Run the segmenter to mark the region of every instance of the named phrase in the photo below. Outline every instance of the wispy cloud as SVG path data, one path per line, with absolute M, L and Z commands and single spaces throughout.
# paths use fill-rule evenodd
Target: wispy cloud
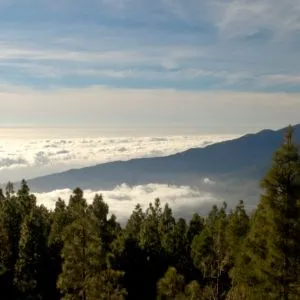
M 298 57 L 300 40 L 298 33 L 300 9 L 298 1 L 290 0 L 286 3 L 278 0 L 255 1 L 236 0 L 226 1 L 214 0 L 197 1 L 193 0 L 181 1 L 157 0 L 149 2 L 133 0 L 111 0 L 99 1 L 89 0 L 84 5 L 79 1 L 72 2 L 44 1 L 37 3 L 30 0 L 26 0 L 18 7 L 16 0 L 4 6 L 0 15 L 0 67 L 5 81 L 12 84 L 48 87 L 58 85 L 68 87 L 76 85 L 87 86 L 98 84 L 130 88 L 135 87 L 151 88 L 155 87 L 208 90 L 227 88 L 231 90 L 255 91 L 259 90 L 272 91 L 273 87 L 263 86 L 259 80 L 264 73 L 273 76 L 284 73 L 289 76 L 299 70 L 300 64 Z M 296 83 L 291 91 L 290 84 L 281 83 L 281 91 L 290 92 L 300 88 Z M 29 9 L 33 2 L 37 5 Z
M 294 112 L 286 111 L 286 116 L 278 118 L 278 110 L 272 108 L 273 117 L 264 107 L 270 108 L 270 98 L 279 103 L 284 99 L 286 107 L 298 109 L 297 95 L 300 91 L 299 74 L 300 67 L 299 52 L 300 45 L 299 24 L 300 6 L 298 0 L 268 0 L 264 1 L 228 0 L 184 0 L 157 0 L 151 1 L 121 0 L 56 1 L 14 0 L 2 2 L 0 13 L 0 47 L 1 97 L 5 97 L 14 104 L 7 103 L 7 116 L 2 116 L 1 124 L 23 123 L 28 124 L 73 124 L 102 123 L 94 111 L 100 112 L 104 123 L 121 123 L 125 120 L 137 124 L 152 122 L 193 123 L 220 124 L 222 119 L 235 120 L 239 125 L 245 119 L 247 124 L 291 123 L 295 118 Z M 231 113 L 224 103 L 229 102 L 235 106 Z M 263 112 L 267 114 L 265 123 L 262 116 Z M 10 86 L 10 92 L 4 86 Z M 39 110 L 39 115 L 32 113 Z M 132 112 L 138 108 L 139 113 Z M 245 105 L 246 98 L 249 103 Z
M 267 75 L 262 77 L 262 81 L 264 84 L 275 85 L 294 85 L 296 86 L 300 84 L 300 75 L 278 74 L 273 74 L 271 75 Z
M 276 37 L 280 36 L 283 39 L 283 34 L 294 33 L 300 28 L 300 6 L 299 1 L 295 0 L 282 1 L 278 0 L 268 0 L 264 1 L 256 0 L 252 1 L 240 0 L 234 0 L 229 2 L 219 1 L 218 4 L 223 11 L 223 16 L 218 24 L 218 26 L 223 34 L 227 34 L 231 37 L 238 36 L 251 36 L 268 31 Z

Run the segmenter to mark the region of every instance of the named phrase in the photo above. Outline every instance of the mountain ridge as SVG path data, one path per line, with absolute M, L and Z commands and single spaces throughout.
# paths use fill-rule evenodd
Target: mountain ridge
M 240 176 L 245 179 L 249 178 L 254 179 L 263 173 L 270 163 L 273 153 L 283 140 L 286 127 L 278 130 L 272 130 L 266 129 L 255 133 L 247 134 L 238 138 L 217 143 L 200 148 L 192 148 L 185 151 L 170 155 L 160 157 L 144 158 L 137 158 L 124 161 L 115 161 L 77 169 L 73 169 L 27 180 L 29 185 L 33 191 L 50 191 L 55 189 L 80 187 L 90 189 L 111 188 L 122 183 L 126 183 L 130 185 L 143 184 L 151 182 L 162 183 L 189 184 L 204 176 L 231 177 L 236 176 Z M 300 143 L 300 124 L 294 126 L 295 140 Z

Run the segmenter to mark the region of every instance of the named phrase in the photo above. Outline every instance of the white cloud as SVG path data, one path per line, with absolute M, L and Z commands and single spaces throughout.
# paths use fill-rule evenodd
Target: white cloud
M 113 126 L 129 126 L 138 128 L 140 126 L 154 126 L 159 129 L 169 126 L 188 126 L 201 129 L 201 132 L 221 132 L 222 128 L 227 128 L 227 132 L 236 132 L 235 127 L 242 127 L 242 132 L 260 129 L 268 127 L 282 127 L 290 123 L 296 124 L 299 120 L 297 112 L 300 108 L 299 94 L 275 93 L 261 93 L 218 91 L 214 92 L 194 91 L 183 91 L 172 89 L 122 89 L 97 86 L 86 88 L 40 90 L 11 86 L 1 86 L 0 91 L 0 99 L 7 99 L 2 104 L 2 111 L 5 111 L 0 121 L 1 126 L 19 125 L 24 126 L 36 125 L 43 126 L 82 126 L 104 127 Z
M 11 180 L 20 180 L 21 176 L 28 178 L 65 170 L 76 167 L 83 167 L 116 160 L 125 160 L 142 157 L 163 156 L 183 151 L 190 148 L 208 146 L 206 145 L 236 137 L 231 135 L 211 135 L 145 136 L 133 136 L 111 137 L 103 136 L 101 131 L 87 131 L 81 134 L 86 137 L 74 138 L 64 138 L 58 139 L 52 138 L 34 139 L 26 137 L 23 130 L 12 130 L 12 136 L 4 138 L 0 147 L 0 182 Z M 61 133 L 64 129 L 57 129 L 57 133 Z M 18 135 L 22 133 L 24 137 L 22 140 Z M 93 134 L 93 137 L 88 137 L 87 134 Z M 7 133 L 8 129 L 0 130 Z M 68 135 L 69 131 L 65 133 Z
M 270 75 L 266 75 L 262 77 L 262 82 L 263 84 L 276 85 L 299 85 L 300 83 L 300 75 L 284 74 L 274 74 Z
M 205 184 L 213 185 L 217 183 L 209 178 L 204 178 L 203 181 Z
M 21 45 L 18 47 L 15 45 L 1 45 L 0 54 L 0 59 L 5 60 L 17 60 L 15 59 L 24 60 L 42 61 L 44 60 L 53 61 L 90 62 L 96 63 L 109 61 L 112 62 L 126 62 L 131 61 L 140 62 L 149 59 L 140 53 L 128 50 L 120 51 L 122 50 L 98 51 L 97 52 L 91 51 L 69 51 L 64 49 L 56 50 L 58 49 L 40 48 L 34 48 L 27 46 Z
M 3 155 L 9 155 L 10 157 L 5 157 L 0 159 L 0 170 L 2 169 L 14 167 L 26 166 L 28 163 L 25 159 L 21 157 L 16 157 L 19 156 L 15 154 L 17 153 L 8 153 Z M 15 158 L 11 158 L 11 155 L 12 156 L 16 156 Z
M 166 7 L 178 17 L 188 22 L 195 23 L 200 23 L 204 21 L 216 26 L 219 30 L 222 36 L 231 37 L 245 37 L 258 33 L 263 30 L 267 30 L 271 32 L 276 36 L 284 37 L 283 35 L 289 33 L 295 33 L 300 27 L 300 4 L 298 0 L 288 0 L 284 1 L 278 0 L 254 0 L 250 1 L 246 0 L 231 0 L 227 1 L 219 0 L 207 0 L 203 1 L 191 0 L 162 0 Z
M 209 193 L 189 186 L 180 186 L 150 183 L 146 185 L 130 186 L 124 184 L 115 187 L 113 190 L 103 190 L 97 191 L 85 190 L 84 195 L 88 202 L 91 203 L 95 193 L 102 194 L 105 202 L 109 205 L 110 212 L 116 215 L 119 221 L 123 221 L 126 220 L 133 210 L 136 205 L 139 204 L 145 209 L 148 207 L 149 203 L 154 201 L 156 198 L 160 198 L 163 207 L 168 202 L 176 216 L 190 216 L 195 212 L 205 215 L 213 204 L 220 204 L 221 200 Z M 55 202 L 59 197 L 67 202 L 72 191 L 68 189 L 64 189 L 62 190 L 57 190 L 47 193 L 36 193 L 38 204 L 42 204 L 52 210 L 55 206 Z
M 34 61 L 30 63 L 22 61 L 18 62 L 13 61 L 0 62 L 0 66 L 17 68 L 20 73 L 43 79 L 51 79 L 67 77 L 87 77 L 97 79 L 101 78 L 108 79 L 126 79 L 161 80 L 167 80 L 176 82 L 184 80 L 200 80 L 203 78 L 222 79 L 224 85 L 230 85 L 241 82 L 246 79 L 251 80 L 256 76 L 250 72 L 242 71 L 213 70 L 198 68 L 184 67 L 180 67 L 179 57 L 172 58 L 171 54 L 167 59 L 162 53 L 160 57 L 152 59 L 154 64 L 164 67 L 156 70 L 144 65 L 143 68 L 139 68 L 137 60 L 132 61 L 124 54 L 124 64 L 114 67 L 108 67 L 100 65 L 101 61 L 95 59 L 93 64 L 88 66 L 85 64 L 78 65 L 78 61 L 74 60 L 75 63 L 70 65 L 59 62 L 48 64 L 44 64 Z M 104 64 L 116 63 L 116 60 L 112 58 L 106 58 Z M 66 53 L 63 57 L 68 56 Z M 70 56 L 68 59 L 73 60 Z
M 293 73 L 299 69 L 297 44 L 298 36 L 291 38 L 286 32 L 295 33 L 300 8 L 295 0 L 289 0 L 290 6 L 276 0 L 275 4 L 271 1 L 225 1 L 165 0 L 149 4 L 140 4 L 132 0 L 124 5 L 128 8 L 123 17 L 133 12 L 133 20 L 138 20 L 140 16 L 135 9 L 139 5 L 139 10 L 146 19 L 145 11 L 149 6 L 162 15 L 173 13 L 171 20 L 177 24 L 178 18 L 190 23 L 191 29 L 188 33 L 180 20 L 176 27 L 180 30 L 166 30 L 164 22 L 155 29 L 148 24 L 141 26 L 126 26 L 125 20 L 124 26 L 114 27 L 104 24 L 96 25 L 81 23 L 55 27 L 43 24 L 37 28 L 5 26 L 0 30 L 0 69 L 11 82 L 23 82 L 28 85 L 36 85 L 41 82 L 46 86 L 53 86 L 62 78 L 59 83 L 69 87 L 74 81 L 86 86 L 97 83 L 105 82 L 110 85 L 119 85 L 121 80 L 123 86 L 136 86 L 140 84 L 139 80 L 145 81 L 142 86 L 149 85 L 171 87 L 178 86 L 178 82 L 186 88 L 194 87 L 214 89 L 224 87 L 234 89 L 242 87 L 248 89 L 260 89 L 259 79 L 261 74 L 276 74 L 280 72 Z M 274 37 L 269 38 L 268 32 L 277 32 L 285 40 L 279 39 L 279 43 L 274 43 Z M 116 0 L 105 2 L 115 8 L 125 1 Z M 239 42 L 239 37 L 253 37 L 254 41 L 250 42 Z M 265 37 L 256 41 L 255 34 L 266 33 Z M 199 31 L 194 29 L 194 23 L 205 27 Z M 221 33 L 218 37 L 213 36 L 216 29 Z M 238 38 L 229 41 L 225 37 Z M 102 0 L 97 5 L 103 6 Z M 153 21 L 154 16 L 147 16 Z M 94 1 L 90 5 L 96 5 Z

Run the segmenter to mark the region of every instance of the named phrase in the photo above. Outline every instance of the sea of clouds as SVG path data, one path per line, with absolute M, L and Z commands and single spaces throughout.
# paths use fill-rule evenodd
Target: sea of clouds
M 4 138 L 0 146 L 0 182 L 4 183 L 8 181 L 18 181 L 23 178 L 27 179 L 43 175 L 62 171 L 74 168 L 78 168 L 112 161 L 146 157 L 164 156 L 197 147 L 204 147 L 217 142 L 235 138 L 237 136 L 229 135 L 168 135 L 163 136 L 107 137 L 98 137 L 82 138 L 78 137 L 70 138 Z M 110 190 L 84 190 L 85 197 L 90 204 L 96 193 L 103 195 L 105 201 L 109 206 L 111 214 L 115 214 L 120 222 L 124 223 L 138 203 L 145 209 L 158 197 L 161 201 L 163 207 L 167 202 L 172 208 L 175 216 L 190 218 L 195 211 L 205 216 L 213 204 L 221 204 L 224 199 L 214 192 L 222 185 L 209 178 L 203 178 L 200 186 L 179 186 L 168 184 L 149 183 L 144 185 L 130 186 L 125 183 L 119 185 Z M 54 209 L 56 200 L 61 197 L 67 203 L 72 192 L 70 188 L 44 193 L 35 193 L 39 205 L 43 205 L 50 209 Z
M 140 204 L 144 210 L 148 207 L 150 202 L 154 202 L 155 198 L 159 198 L 163 207 L 167 203 L 170 205 L 176 217 L 191 217 L 194 212 L 205 215 L 212 206 L 214 204 L 221 204 L 222 200 L 215 195 L 207 191 L 201 190 L 195 187 L 170 185 L 164 184 L 155 184 L 151 183 L 145 185 L 129 186 L 125 183 L 115 187 L 113 190 L 100 190 L 98 191 L 84 190 L 84 197 L 87 199 L 88 203 L 91 203 L 96 193 L 103 195 L 105 201 L 109 206 L 110 214 L 115 214 L 120 222 L 125 222 L 137 204 Z M 63 189 L 45 193 L 35 193 L 39 205 L 43 205 L 50 209 L 55 209 L 55 203 L 59 197 L 67 203 L 72 192 L 70 189 Z M 215 184 L 214 182 L 207 178 L 203 181 L 207 184 Z
M 23 178 L 27 179 L 53 173 L 67 170 L 71 168 L 78 168 L 116 160 L 126 160 L 134 158 L 164 156 L 186 150 L 195 147 L 203 147 L 218 142 L 234 138 L 232 135 L 180 135 L 182 136 L 115 137 L 68 138 L 58 139 L 54 138 L 48 139 L 22 139 L 18 138 L 2 139 L 0 146 L 0 182 L 17 181 Z

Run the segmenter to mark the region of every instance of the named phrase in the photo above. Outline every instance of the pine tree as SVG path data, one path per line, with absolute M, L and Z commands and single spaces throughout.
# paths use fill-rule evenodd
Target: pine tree
M 241 260 L 240 266 L 236 276 L 242 283 L 246 283 L 256 295 L 269 299 L 296 299 L 300 296 L 299 287 L 299 276 L 300 242 L 299 238 L 300 234 L 300 158 L 298 149 L 293 142 L 293 131 L 291 125 L 287 131 L 284 144 L 275 152 L 273 159 L 271 168 L 261 182 L 263 193 L 256 211 L 251 221 L 251 228 L 244 247 L 245 254 Z
M 198 282 L 194 280 L 187 285 L 186 284 L 185 291 L 185 298 L 188 300 L 199 300 L 203 299 L 203 291 L 202 291 L 200 286 Z
M 96 276 L 100 273 L 103 263 L 103 259 L 101 255 L 101 243 L 95 227 L 90 215 L 86 201 L 83 197 L 83 193 L 80 189 L 76 189 L 70 199 L 69 210 L 73 218 L 73 222 L 65 228 L 62 238 L 63 242 L 62 257 L 63 261 L 62 268 L 62 272 L 59 277 L 57 285 L 63 295 L 63 299 L 68 299 L 89 300 L 88 291 L 88 287 L 91 288 L 91 283 Z
M 92 204 L 89 208 L 93 217 L 98 234 L 101 241 L 101 246 L 102 252 L 108 255 L 111 250 L 111 244 L 118 234 L 120 230 L 120 226 L 117 221 L 115 215 L 113 215 L 108 219 L 109 210 L 109 206 L 104 202 L 102 195 L 96 194 Z
M 6 187 L 6 197 L 1 201 L 2 219 L 2 226 L 5 228 L 2 230 L 6 232 L 7 240 L 7 244 L 6 246 L 9 250 L 10 255 L 7 259 L 6 264 L 5 284 L 1 287 L 6 291 L 4 292 L 9 298 L 13 298 L 16 296 L 17 292 L 13 282 L 15 275 L 15 267 L 19 254 L 19 244 L 21 233 L 21 229 L 23 222 L 27 216 L 31 213 L 32 209 L 35 208 L 35 197 L 29 193 L 29 189 L 25 181 L 22 181 L 21 187 L 19 191 L 15 195 L 13 184 L 9 182 Z
M 14 193 L 14 188 L 13 183 L 9 182 L 8 182 L 5 188 L 5 192 L 6 198 L 7 199 L 9 200 L 15 192 Z
M 194 266 L 201 271 L 204 278 L 209 278 L 214 276 L 216 269 L 216 253 L 214 252 L 213 239 L 211 231 L 206 227 L 201 233 L 194 238 L 192 243 L 191 250 L 191 256 L 193 260 Z
M 2 282 L 3 277 L 8 270 L 8 265 L 11 254 L 11 249 L 10 249 L 8 232 L 6 229 L 4 222 L 3 212 L 1 210 L 0 215 L 0 284 L 1 288 L 3 283 L 4 285 L 4 282 Z
M 51 228 L 48 242 L 51 247 L 57 247 L 59 252 L 60 251 L 63 245 L 62 238 L 62 233 L 65 227 L 70 224 L 72 220 L 69 215 L 67 210 L 67 206 L 63 200 L 59 198 L 56 202 L 54 211 L 51 215 Z
M 65 228 L 72 222 L 72 218 L 68 212 L 66 204 L 63 200 L 59 198 L 56 202 L 55 208 L 53 212 L 51 213 L 50 217 L 51 223 L 51 227 L 48 239 L 49 253 L 49 259 L 51 263 L 48 270 L 48 276 L 49 278 L 48 285 L 52 287 L 53 293 L 52 299 L 60 299 L 60 294 L 56 286 L 57 281 L 58 277 L 62 270 L 62 262 L 61 254 L 63 247 L 63 237 L 62 235 Z
M 206 220 L 205 229 L 193 239 L 191 250 L 191 254 L 195 267 L 202 271 L 203 276 L 208 282 L 210 281 L 214 283 L 215 289 L 215 298 L 220 299 L 226 291 L 228 287 L 228 271 L 226 258 L 227 252 L 227 247 L 225 237 L 227 223 L 226 204 L 225 202 L 222 207 L 219 209 L 214 205 Z
M 196 235 L 200 234 L 204 227 L 204 220 L 199 214 L 195 213 L 190 221 L 188 229 L 187 236 L 190 245 L 192 243 L 193 239 Z
M 175 239 L 174 233 L 175 223 L 176 225 L 175 219 L 173 216 L 172 210 L 170 208 L 168 204 L 166 204 L 159 219 L 158 228 L 158 230 L 160 238 L 162 248 L 166 254 L 166 255 L 170 257 L 174 252 L 174 241 L 175 243 L 174 237 Z
M 21 230 L 21 235 L 19 243 L 19 252 L 18 259 L 15 266 L 15 276 L 14 281 L 15 285 L 19 291 L 22 299 L 47 299 L 47 274 L 44 270 L 48 268 L 47 261 L 48 254 L 47 247 L 47 240 L 49 232 L 49 218 L 48 211 L 43 207 L 37 207 L 32 209 L 31 213 L 25 217 Z
M 108 269 L 103 271 L 97 276 L 90 278 L 87 285 L 87 300 L 124 300 L 127 294 L 126 289 L 122 286 L 122 282 L 124 277 L 124 272 Z
M 127 236 L 129 236 L 133 238 L 138 238 L 142 224 L 145 218 L 145 214 L 142 209 L 142 208 L 138 203 L 135 208 L 128 220 L 126 226 L 125 231 Z
M 248 216 L 245 210 L 244 202 L 240 201 L 233 211 L 229 214 L 228 219 L 228 223 L 226 229 L 225 237 L 227 250 L 226 256 L 227 264 L 230 269 L 235 265 L 235 261 L 240 251 L 247 234 L 249 230 L 250 221 Z
M 163 300 L 173 300 L 182 296 L 184 289 L 184 278 L 182 275 L 178 274 L 175 268 L 173 267 L 169 267 L 163 278 L 160 279 L 157 284 L 158 299 Z
M 141 274 L 146 274 L 146 267 L 147 263 L 145 251 L 139 246 L 139 237 L 141 228 L 145 215 L 140 205 L 137 205 L 129 218 L 124 230 L 117 237 L 112 244 L 112 248 L 114 256 L 115 257 L 113 267 L 124 271 L 124 281 L 128 294 L 127 299 L 145 299 L 144 295 L 148 294 L 146 288 L 148 283 Z
M 139 239 L 141 247 L 146 250 L 149 254 L 149 259 L 151 259 L 151 255 L 159 255 L 161 252 L 161 239 L 160 234 L 158 229 L 160 220 L 162 214 L 162 210 L 160 204 L 160 200 L 156 198 L 154 206 L 151 202 L 149 207 L 146 211 L 145 219 L 141 227 Z
M 191 274 L 191 270 L 190 266 L 192 266 L 192 262 L 190 258 L 190 250 L 188 242 L 187 234 L 188 228 L 185 220 L 181 218 L 176 222 L 176 223 L 174 227 L 172 235 L 173 235 L 173 247 L 172 262 L 175 267 L 178 271 L 179 272 L 188 278 Z
M 142 283 L 144 287 L 143 299 L 151 299 L 155 296 L 156 290 L 156 285 L 158 278 L 162 277 L 166 270 L 168 263 L 165 258 L 165 253 L 162 247 L 161 242 L 161 236 L 159 231 L 159 227 L 160 219 L 162 215 L 162 210 L 160 204 L 160 200 L 156 198 L 154 205 L 150 203 L 148 208 L 146 211 L 145 218 L 143 222 L 140 230 L 139 239 L 139 245 L 143 252 L 143 258 L 144 273 L 145 275 Z
M 30 189 L 25 180 L 22 180 L 20 189 L 18 190 L 17 194 L 17 198 L 20 204 L 23 215 L 23 217 L 27 216 L 36 205 L 36 197 L 32 194 L 30 194 Z

